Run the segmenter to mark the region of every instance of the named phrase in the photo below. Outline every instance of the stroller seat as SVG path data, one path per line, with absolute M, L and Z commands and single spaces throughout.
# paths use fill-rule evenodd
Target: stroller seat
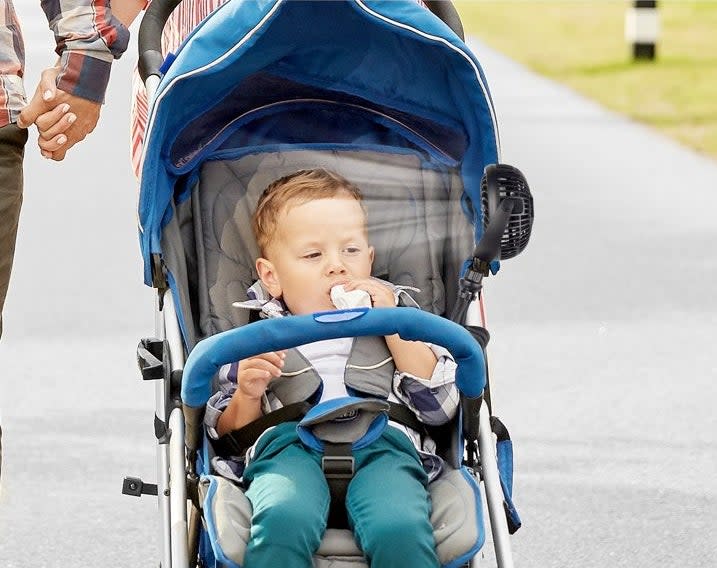
M 196 247 L 199 298 L 203 299 L 204 318 L 200 323 L 203 337 L 246 324 L 249 317 L 248 311 L 233 307 L 232 302 L 246 300 L 246 290 L 258 279 L 253 262 L 259 255 L 251 229 L 251 215 L 264 188 L 276 179 L 299 170 L 320 167 L 335 171 L 361 188 L 368 219 L 369 240 L 375 250 L 373 276 L 418 289 L 412 295 L 422 309 L 440 315 L 449 313 L 456 300 L 456 289 L 443 283 L 458 278 L 463 261 L 472 249 L 472 229 L 463 213 L 461 203 L 462 187 L 458 178 L 442 175 L 422 165 L 418 155 L 394 155 L 373 151 L 296 149 L 252 154 L 235 159 L 208 160 L 202 168 L 200 179 L 193 189 L 195 233 L 191 241 Z
M 301 169 L 323 167 L 338 173 L 360 187 L 367 211 L 369 238 L 376 251 L 374 274 L 395 283 L 420 289 L 414 296 L 423 310 L 439 314 L 449 311 L 456 299 L 455 290 L 444 286 L 442 282 L 457 279 L 462 261 L 472 251 L 472 229 L 461 209 L 462 188 L 458 178 L 439 174 L 422 163 L 419 155 L 382 153 L 374 151 L 305 149 L 265 152 L 228 159 L 226 148 L 218 148 L 215 159 L 207 159 L 192 190 L 194 234 L 191 241 L 196 248 L 197 285 L 204 315 L 199 325 L 205 337 L 248 324 L 249 312 L 231 306 L 233 301 L 246 299 L 246 290 L 257 278 L 253 264 L 258 252 L 251 230 L 250 218 L 262 190 L 276 179 Z M 461 457 L 449 447 L 442 450 L 448 463 L 443 474 L 429 485 L 434 509 L 432 520 L 439 557 L 444 565 L 452 565 L 456 559 L 468 559 L 482 546 L 484 538 L 481 503 L 475 481 L 460 468 Z M 239 487 L 227 479 L 211 474 L 202 477 L 199 486 L 211 552 L 225 567 L 240 566 L 251 526 L 251 505 Z M 330 528 L 316 556 L 315 566 L 349 567 L 368 566 L 350 531 Z M 207 443 L 207 461 L 211 463 L 211 443 Z
M 433 506 L 431 518 L 438 556 L 443 566 L 459 566 L 470 558 L 482 547 L 484 539 L 481 501 L 476 498 L 477 489 L 471 476 L 459 470 L 448 469 L 428 486 Z M 229 480 L 216 476 L 205 476 L 200 483 L 200 492 L 204 504 L 207 529 L 218 558 L 227 566 L 241 566 L 250 532 L 251 522 L 251 504 L 240 488 Z M 328 528 L 314 558 L 315 568 L 369 568 L 350 530 Z

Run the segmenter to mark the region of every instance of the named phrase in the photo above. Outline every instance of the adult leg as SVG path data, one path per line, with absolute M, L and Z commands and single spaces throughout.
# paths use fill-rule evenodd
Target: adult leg
M 304 447 L 296 433 L 296 423 L 287 423 L 278 426 L 260 438 L 254 457 L 244 473 L 244 478 L 250 484 L 246 494 L 252 504 L 253 509 L 251 533 L 244 560 L 243 568 L 309 568 L 313 566 L 312 555 L 318 548 L 325 531 L 330 499 L 327 485 L 320 464 L 320 456 Z
M 27 130 L 20 129 L 13 123 L 0 128 L 0 338 L 2 334 L 2 312 L 8 288 L 14 254 L 18 223 L 22 201 L 23 179 L 23 171 L 22 167 L 24 151 L 24 146 L 27 140 Z M 0 476 L 2 457 L 2 430 L 0 426 Z
M 13 123 L 0 128 L 0 337 L 2 333 L 2 312 L 9 284 L 10 275 L 13 261 L 19 217 L 22 202 L 23 180 L 23 171 L 22 167 L 24 150 L 24 146 L 28 135 L 26 130 L 20 129 Z
M 389 426 L 382 436 L 369 446 L 355 452 L 356 464 L 356 474 L 349 485 L 346 502 L 348 514 L 357 542 L 373 567 L 384 568 L 436 568 L 440 566 L 436 553 L 432 526 L 430 522 L 431 506 L 427 486 L 427 477 L 413 445 L 403 433 Z

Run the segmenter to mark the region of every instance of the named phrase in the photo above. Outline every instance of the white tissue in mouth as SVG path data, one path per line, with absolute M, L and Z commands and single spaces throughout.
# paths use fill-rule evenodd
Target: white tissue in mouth
M 347 309 L 361 307 L 372 307 L 370 295 L 365 290 L 359 290 L 345 291 L 343 285 L 338 285 L 331 288 L 330 295 L 332 302 L 337 309 Z

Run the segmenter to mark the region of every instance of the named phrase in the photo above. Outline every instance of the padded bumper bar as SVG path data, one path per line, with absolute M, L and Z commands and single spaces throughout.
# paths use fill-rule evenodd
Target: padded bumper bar
M 442 346 L 450 352 L 458 365 L 456 376 L 457 387 L 466 397 L 475 398 L 481 395 L 486 383 L 486 367 L 482 348 L 465 328 L 442 317 L 411 308 L 360 308 L 355 309 L 263 320 L 211 336 L 199 342 L 191 352 L 185 364 L 181 396 L 184 403 L 190 407 L 203 407 L 212 393 L 212 380 L 220 366 L 266 352 L 286 349 L 313 342 L 343 337 L 400 335 L 405 340 L 418 340 Z

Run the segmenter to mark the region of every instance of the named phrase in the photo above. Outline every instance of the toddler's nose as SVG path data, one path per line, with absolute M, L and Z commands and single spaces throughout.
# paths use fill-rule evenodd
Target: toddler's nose
M 329 258 L 327 265 L 327 273 L 331 275 L 342 274 L 346 273 L 346 268 L 339 258 Z

